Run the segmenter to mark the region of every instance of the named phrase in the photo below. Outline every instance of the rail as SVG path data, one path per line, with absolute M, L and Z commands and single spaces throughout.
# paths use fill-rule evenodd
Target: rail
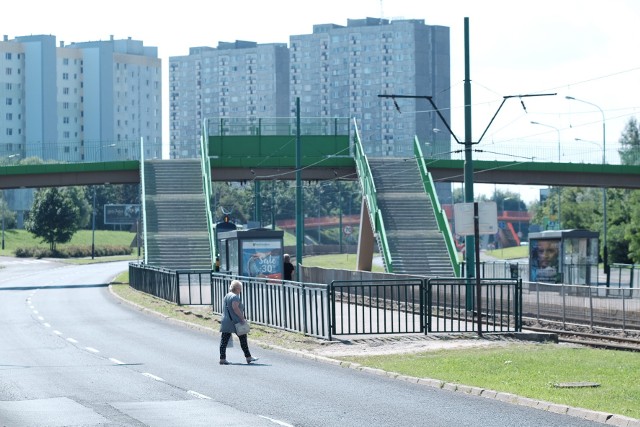
M 386 237 L 384 223 L 381 212 L 377 205 L 375 183 L 374 185 L 373 176 L 361 143 L 357 126 L 354 122 L 356 141 L 354 145 L 354 158 L 359 178 L 369 211 L 370 218 L 374 233 L 378 233 L 380 243 L 382 247 L 381 249 L 385 263 L 388 272 L 393 273 L 393 261 L 391 255 L 389 244 Z
M 203 187 L 203 191 L 205 199 L 207 225 L 209 241 L 210 255 L 210 261 L 212 266 L 215 265 L 217 251 L 215 239 L 215 233 L 211 207 L 212 185 L 210 160 L 208 148 L 208 142 L 206 137 L 207 133 L 207 125 L 208 121 L 204 119 L 200 146 Z
M 482 279 L 480 283 L 481 295 L 480 322 L 478 323 L 478 308 L 473 306 L 467 306 L 467 293 L 470 288 L 475 292 L 476 278 L 439 278 L 427 280 L 427 332 L 476 332 L 480 333 L 513 332 L 518 332 L 522 330 L 522 281 L 513 279 Z M 468 298 L 475 303 L 477 298 Z
M 245 314 L 251 322 L 330 340 L 329 325 L 328 286 L 321 284 L 314 284 L 258 278 L 237 276 L 218 273 L 212 273 L 211 297 L 213 312 L 221 315 L 224 309 L 223 301 L 232 280 L 237 279 L 242 281 L 243 287 L 242 299 L 245 307 Z
M 431 175 L 428 171 L 417 136 L 414 140 L 414 151 L 417 161 L 424 188 L 430 198 L 436 220 L 440 231 L 444 239 L 453 269 L 456 277 L 461 277 L 461 270 L 460 263 L 458 259 L 458 254 L 446 214 L 442 208 L 438 199 L 434 183 Z
M 129 263 L 129 283 L 131 287 L 137 290 L 157 297 L 173 303 L 180 304 L 180 299 L 178 281 L 178 277 L 173 270 L 136 263 Z
M 331 335 L 418 333 L 424 332 L 424 281 L 420 279 L 393 279 L 389 280 L 373 280 L 363 281 L 359 280 L 333 281 L 330 286 L 331 312 Z
M 143 222 L 143 239 L 144 255 L 144 259 L 145 265 L 148 261 L 148 256 L 147 233 L 147 223 L 146 200 L 145 177 L 144 154 L 144 150 L 143 137 L 140 140 L 140 167 L 139 171 L 140 175 L 140 180 L 141 202 Z

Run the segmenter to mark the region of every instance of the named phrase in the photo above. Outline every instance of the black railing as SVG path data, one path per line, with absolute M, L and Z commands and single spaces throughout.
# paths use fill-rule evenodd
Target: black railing
M 178 281 L 178 277 L 173 270 L 136 263 L 129 263 L 129 283 L 131 287 L 139 291 L 144 292 L 174 303 L 180 304 Z
M 466 290 L 475 288 L 469 286 L 466 279 L 433 279 L 428 281 L 418 278 L 334 281 L 329 285 L 237 276 L 208 270 L 176 271 L 131 262 L 129 267 L 131 287 L 177 304 L 200 305 L 211 305 L 214 313 L 222 315 L 224 309 L 223 301 L 232 280 L 238 279 L 243 282 L 242 298 L 247 318 L 255 323 L 328 339 L 335 335 L 386 334 L 478 331 L 474 325 L 474 308 L 466 306 Z M 483 332 L 520 331 L 522 324 L 521 280 L 482 279 L 482 300 Z
M 454 278 L 443 278 L 441 279 L 428 279 L 427 284 L 427 332 L 516 332 L 522 330 L 522 281 L 518 279 L 481 279 L 480 284 L 481 293 L 480 310 L 480 325 L 478 321 L 477 297 L 475 293 L 476 279 Z M 474 295 L 466 295 L 470 290 Z
M 224 311 L 223 302 L 224 296 L 228 293 L 229 285 L 234 278 L 243 282 L 242 300 L 245 306 L 245 314 L 250 321 L 256 323 L 323 338 L 329 338 L 328 313 L 328 287 L 324 285 L 229 275 L 218 273 L 212 273 L 211 299 L 214 313 L 220 314 Z
M 333 281 L 330 286 L 331 304 L 331 335 L 372 334 L 418 333 L 424 332 L 424 281 L 420 279 L 403 279 L 395 280 L 383 280 L 363 281 L 359 280 L 341 281 Z

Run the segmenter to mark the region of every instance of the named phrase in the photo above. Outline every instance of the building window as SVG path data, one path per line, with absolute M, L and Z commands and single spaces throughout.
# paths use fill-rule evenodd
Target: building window
M 63 102 L 63 109 L 69 109 L 69 103 L 67 102 Z
M 63 131 L 63 136 L 65 139 L 69 139 L 70 135 L 70 132 L 69 131 L 65 131 L 64 133 Z M 67 146 L 66 148 L 68 148 Z
M 6 90 L 12 90 L 12 83 L 6 83 L 5 88 L 6 86 Z
M 63 65 L 69 65 L 69 60 L 68 58 L 64 58 L 63 61 Z
M 6 113 L 6 119 L 7 121 L 11 121 L 12 119 L 12 113 Z
M 12 69 L 9 67 L 7 67 L 5 72 L 7 76 L 8 75 L 11 75 L 12 73 Z
M 6 135 L 9 136 L 13 135 L 13 131 L 12 128 L 6 128 Z
M 69 78 L 69 74 L 67 73 L 63 73 L 63 80 L 68 80 Z
M 12 105 L 12 98 L 6 98 L 6 105 Z
M 68 95 L 69 93 L 69 89 L 70 88 L 66 87 L 64 88 L 63 89 L 63 94 Z
M 5 53 L 5 59 L 7 60 L 11 60 L 12 58 L 12 54 L 10 52 L 6 52 L 8 53 Z

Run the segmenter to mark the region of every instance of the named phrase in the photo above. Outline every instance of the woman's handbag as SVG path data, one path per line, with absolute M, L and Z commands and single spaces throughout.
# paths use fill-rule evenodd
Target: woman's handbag
M 235 326 L 236 334 L 239 336 L 248 334 L 250 330 L 250 325 L 246 320 L 245 323 L 236 323 Z
M 249 322 L 245 320 L 245 323 L 235 323 L 234 325 L 236 332 L 237 335 L 239 336 L 248 334 L 250 330 L 250 326 Z M 231 313 L 228 307 L 226 307 L 230 317 L 232 319 Z

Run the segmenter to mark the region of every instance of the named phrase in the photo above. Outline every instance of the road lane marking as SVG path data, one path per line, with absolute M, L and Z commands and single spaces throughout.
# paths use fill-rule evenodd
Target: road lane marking
M 54 329 L 53 333 L 60 336 L 64 334 L 63 333 L 59 331 L 55 330 Z
M 43 321 L 45 320 L 44 317 L 40 316 L 38 316 L 38 320 Z
M 48 323 L 43 323 L 43 324 L 45 327 L 49 328 L 52 326 Z
M 96 349 L 91 347 L 85 347 L 86 350 L 93 353 L 99 353 L 99 350 Z
M 109 358 L 109 360 L 115 364 L 120 365 L 125 365 L 125 362 L 120 361 L 117 359 L 113 358 Z
M 72 338 L 67 338 L 67 341 L 71 343 L 76 344 L 78 343 L 78 341 Z
M 262 415 L 258 415 L 259 417 L 270 421 L 281 426 L 288 427 L 294 427 L 294 426 L 285 422 Z
M 40 313 L 37 311 L 38 310 L 32 309 L 34 314 L 36 314 L 36 315 Z
M 165 382 L 165 380 L 152 374 L 148 373 L 142 373 L 142 375 L 160 382 Z
M 210 397 L 199 393 L 191 390 L 187 391 L 187 395 L 188 394 L 195 397 L 199 399 L 206 400 L 212 400 L 212 398 Z

